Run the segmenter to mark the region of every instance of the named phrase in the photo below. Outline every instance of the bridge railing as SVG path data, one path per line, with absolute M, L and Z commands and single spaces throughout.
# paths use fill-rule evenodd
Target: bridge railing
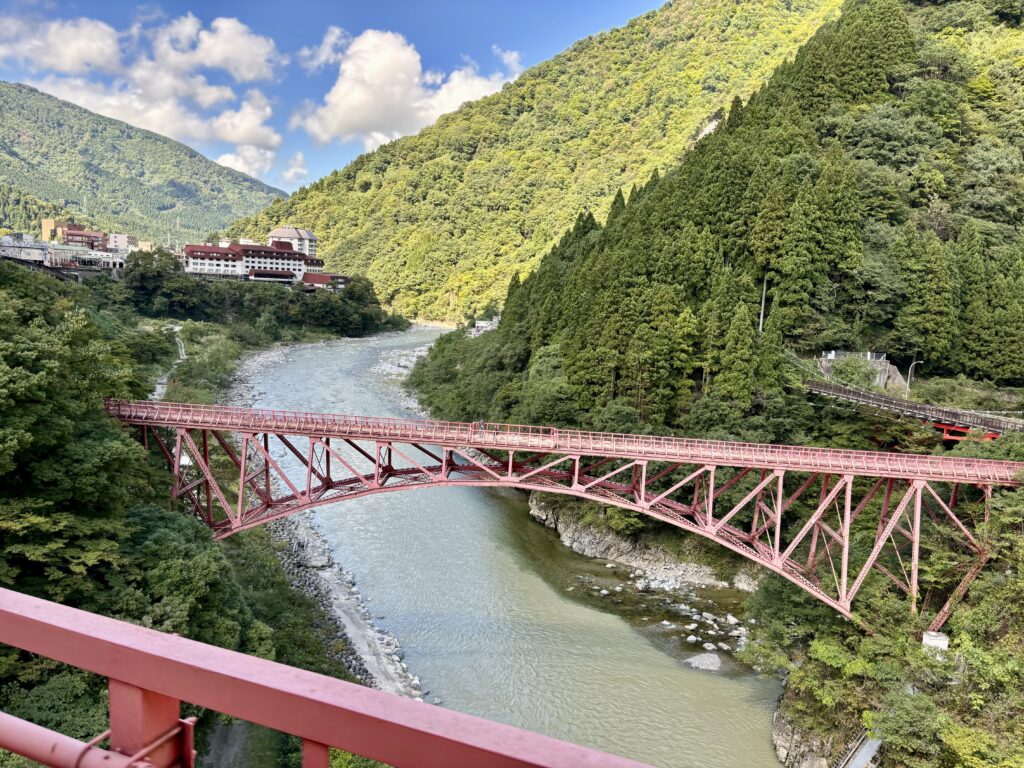
M 952 425 L 986 429 L 1001 433 L 1016 431 L 1024 431 L 1024 421 L 958 409 L 931 405 L 894 397 L 855 387 L 831 383 L 808 380 L 803 383 L 812 391 L 834 397 L 865 404 L 915 417 Z
M 508 450 L 523 448 L 565 451 L 587 455 L 609 455 L 657 460 L 701 462 L 723 465 L 843 473 L 1006 485 L 1018 484 L 1023 465 L 1016 462 L 799 446 L 712 441 L 684 438 L 556 429 L 551 427 L 496 423 L 472 423 L 343 415 L 221 406 L 108 400 L 107 411 L 128 422 L 163 425 L 316 435 L 338 434 L 357 438 L 466 445 Z
M 0 712 L 0 747 L 49 765 L 89 768 L 96 766 L 150 768 L 192 765 L 190 744 L 171 744 L 189 724 L 178 719 L 181 700 L 303 738 L 303 768 L 326 768 L 329 745 L 400 767 L 435 768 L 600 768 L 642 768 L 640 763 L 566 742 L 346 682 L 78 610 L 0 588 L 0 642 L 109 678 L 110 698 L 110 751 L 76 740 Z M 139 755 L 138 763 L 126 756 Z

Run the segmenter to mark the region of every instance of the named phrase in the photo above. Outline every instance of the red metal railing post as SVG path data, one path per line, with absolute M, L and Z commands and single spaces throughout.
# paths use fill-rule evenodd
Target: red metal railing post
M 326 745 L 316 742 L 308 740 L 303 740 L 302 747 L 301 764 L 302 768 L 328 768 L 329 764 L 329 749 Z
M 109 704 L 110 742 L 112 750 L 131 756 L 142 750 L 179 725 L 180 702 L 176 699 L 115 680 L 111 678 L 108 682 Z M 179 740 L 171 739 L 146 756 L 158 768 L 166 768 L 177 765 L 182 758 Z
M 912 528 L 911 582 L 909 595 L 911 613 L 916 615 L 918 611 L 918 594 L 921 526 L 921 518 L 924 483 L 918 483 L 914 499 Z

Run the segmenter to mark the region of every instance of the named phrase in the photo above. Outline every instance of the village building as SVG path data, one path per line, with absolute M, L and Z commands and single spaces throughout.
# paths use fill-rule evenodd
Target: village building
M 190 244 L 185 246 L 182 257 L 182 261 L 185 272 L 192 275 L 241 278 L 263 281 L 287 283 L 302 282 L 307 275 L 323 274 L 324 265 L 322 260 L 294 250 L 290 241 L 273 240 L 269 246 L 250 242 L 231 242 L 215 246 L 207 244 Z
M 298 252 L 310 257 L 317 257 L 317 236 L 310 230 L 297 228 L 289 226 L 276 227 L 269 233 L 267 244 L 271 245 L 284 242 L 289 243 L 294 251 Z

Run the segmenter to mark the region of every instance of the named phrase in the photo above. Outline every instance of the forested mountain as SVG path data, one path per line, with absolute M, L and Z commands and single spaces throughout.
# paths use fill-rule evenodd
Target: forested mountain
M 529 70 L 496 95 L 465 105 L 415 136 L 393 141 L 230 229 L 233 235 L 257 235 L 282 222 L 314 229 L 330 269 L 369 274 L 385 301 L 409 316 L 459 319 L 492 301 L 500 302 L 511 275 L 526 275 L 582 210 L 604 214 L 618 190 L 676 162 L 702 131 L 711 126 L 736 94 L 747 95 L 839 8 L 840 0 L 677 0 L 618 29 L 580 41 L 565 52 Z
M 445 335 L 416 367 L 410 379 L 424 404 L 440 417 L 576 425 L 599 429 L 875 449 L 942 452 L 938 438 L 912 423 L 833 408 L 811 409 L 792 355 L 827 349 L 870 349 L 887 352 L 902 366 L 923 358 L 924 371 L 1024 384 L 1024 243 L 1020 230 L 1024 190 L 1024 35 L 1019 2 L 847 0 L 841 18 L 827 24 L 746 103 L 734 101 L 725 120 L 673 169 L 615 199 L 604 223 L 584 213 L 527 279 L 512 279 L 498 329 L 470 339 L 463 331 Z M 782 712 L 800 729 L 823 734 L 838 746 L 867 726 L 885 740 L 885 766 L 948 767 L 1024 765 L 1024 692 L 1020 663 L 1024 633 L 1024 490 L 1000 495 L 978 528 L 993 559 L 951 619 L 952 651 L 943 661 L 921 651 L 920 634 L 967 568 L 952 548 L 939 542 L 922 555 L 922 614 L 910 616 L 901 595 L 882 579 L 867 584 L 871 594 L 859 609 L 874 631 L 865 633 L 778 579 L 767 578 L 748 606 L 758 620 L 746 658 L 760 668 L 785 670 L 788 679 Z M 990 443 L 963 442 L 955 452 L 1019 460 L 1024 456 L 1021 436 L 1006 436 Z M 657 525 L 622 510 L 589 509 L 586 519 L 629 530 Z M 857 534 L 854 547 L 870 547 L 875 524 Z M 967 379 L 949 381 L 949 389 L 966 389 Z
M 967 374 L 1006 383 L 1024 383 L 1024 254 L 1018 226 L 1024 202 L 1024 70 L 1024 33 L 992 3 L 902 4 L 893 0 L 850 3 L 841 20 L 829 24 L 744 105 L 737 99 L 721 127 L 698 144 L 679 166 L 614 202 L 604 227 L 586 213 L 525 282 L 512 281 L 499 331 L 473 340 L 452 338 L 440 344 L 418 374 L 430 397 L 452 415 L 613 424 L 624 422 L 729 430 L 719 411 L 769 420 L 782 387 L 782 342 L 801 353 L 833 348 L 884 350 L 901 363 L 923 358 L 926 371 Z M 744 417 L 731 425 L 749 430 L 758 420 Z M 762 423 L 765 440 L 786 435 Z
M 0 230 L 6 230 L 36 234 L 39 228 L 40 220 L 45 217 L 64 218 L 73 218 L 80 223 L 84 223 L 85 219 L 81 215 L 75 214 L 58 204 L 44 201 L 8 185 L 0 182 Z
M 59 208 L 67 208 L 86 214 L 95 224 L 111 231 L 126 231 L 147 239 L 162 241 L 167 237 L 196 238 L 225 226 L 239 217 L 259 210 L 284 194 L 246 175 L 220 165 L 175 141 L 94 113 L 21 84 L 0 83 L 0 183 Z

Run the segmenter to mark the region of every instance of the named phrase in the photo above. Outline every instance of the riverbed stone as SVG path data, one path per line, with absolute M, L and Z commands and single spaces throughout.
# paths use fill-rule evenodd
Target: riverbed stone
M 693 668 L 708 671 L 720 671 L 722 666 L 722 659 L 715 653 L 702 653 L 687 659 L 685 663 Z
M 709 651 L 715 651 L 718 649 L 717 648 L 713 643 L 709 642 L 705 642 L 702 647 L 706 650 Z

